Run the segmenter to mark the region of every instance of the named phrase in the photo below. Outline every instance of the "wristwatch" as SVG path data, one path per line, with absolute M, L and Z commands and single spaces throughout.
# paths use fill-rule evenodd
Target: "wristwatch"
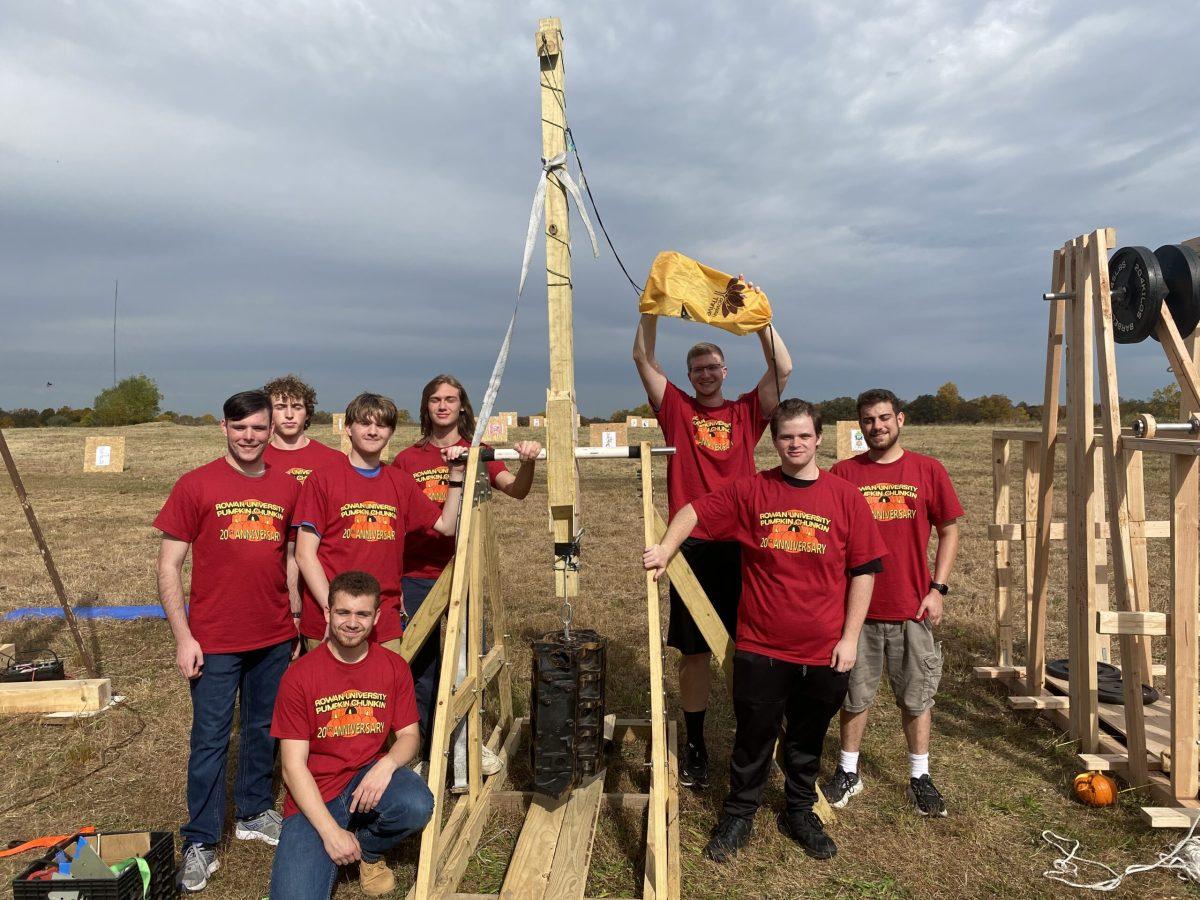
M 937 590 L 942 596 L 946 596 L 949 593 L 950 589 L 948 585 L 931 581 L 929 587 L 930 590 Z

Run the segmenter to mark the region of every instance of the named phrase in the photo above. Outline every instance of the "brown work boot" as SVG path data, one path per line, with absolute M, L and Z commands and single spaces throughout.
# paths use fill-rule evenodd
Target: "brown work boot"
M 382 858 L 375 862 L 359 861 L 359 880 L 362 891 L 369 896 L 377 897 L 387 895 L 394 890 L 396 883 L 395 877 L 386 860 Z

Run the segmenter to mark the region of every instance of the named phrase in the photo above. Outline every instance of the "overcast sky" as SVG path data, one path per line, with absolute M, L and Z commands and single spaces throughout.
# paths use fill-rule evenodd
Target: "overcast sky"
M 322 408 L 337 409 L 361 389 L 380 390 L 415 412 L 421 384 L 439 370 L 457 374 L 480 400 L 512 305 L 541 147 L 534 33 L 539 15 L 563 18 L 568 115 L 601 212 L 622 257 L 640 282 L 657 251 L 673 248 L 762 284 L 797 363 L 788 393 L 818 400 L 884 384 L 909 398 L 953 379 L 966 396 L 995 392 L 1040 402 L 1050 252 L 1076 233 L 1115 225 L 1119 244 L 1161 245 L 1200 235 L 1200 166 L 1195 81 L 1200 22 L 1194 3 L 1016 2 L 656 3 L 378 2 L 62 2 L 5 0 L 0 21 L 0 407 L 86 405 L 111 381 L 113 279 L 120 279 L 119 375 L 149 373 L 177 412 L 217 411 L 226 395 L 294 370 L 315 384 Z M 577 389 L 582 413 L 595 416 L 644 401 L 629 356 L 637 300 L 607 249 L 593 261 L 578 219 L 573 220 Z M 545 294 L 538 247 L 498 408 L 541 410 L 548 377 Z M 663 322 L 659 355 L 677 381 L 690 343 L 714 338 L 728 350 L 732 393 L 750 388 L 763 371 L 759 343 L 689 323 Z M 1171 378 L 1157 343 L 1119 349 L 1122 394 L 1142 397 Z

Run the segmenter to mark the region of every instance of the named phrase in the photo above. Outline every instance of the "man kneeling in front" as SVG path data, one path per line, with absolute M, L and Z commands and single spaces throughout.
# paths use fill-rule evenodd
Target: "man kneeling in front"
M 280 741 L 283 777 L 287 788 L 284 819 L 271 876 L 270 895 L 277 900 L 329 900 L 339 867 L 358 861 L 360 885 L 368 896 L 382 896 L 395 889 L 395 878 L 383 856 L 393 846 L 424 827 L 432 815 L 433 797 L 422 779 L 405 765 L 419 752 L 420 734 L 411 673 L 402 657 L 367 641 L 379 616 L 380 584 L 371 574 L 352 570 L 338 575 L 329 584 L 328 640 L 293 664 L 282 677 L 270 733 Z M 396 741 L 385 754 L 387 734 L 394 733 Z

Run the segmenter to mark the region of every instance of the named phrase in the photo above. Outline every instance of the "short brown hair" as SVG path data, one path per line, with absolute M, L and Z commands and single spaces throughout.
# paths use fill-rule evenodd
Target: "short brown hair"
M 328 588 L 328 602 L 331 609 L 334 596 L 339 593 L 349 596 L 359 597 L 368 596 L 373 598 L 376 610 L 379 606 L 381 593 L 380 582 L 372 575 L 363 571 L 351 570 L 339 574 L 330 581 Z
M 432 418 L 428 411 L 428 403 L 435 391 L 443 384 L 447 384 L 459 390 L 461 406 L 457 426 L 460 437 L 469 440 L 473 439 L 476 422 L 474 413 L 465 388 L 456 377 L 446 374 L 438 374 L 423 387 L 420 403 L 420 416 L 421 438 L 417 444 L 426 444 L 433 430 Z
M 345 424 L 366 424 L 372 421 L 381 426 L 394 429 L 397 423 L 398 411 L 396 404 L 389 398 L 383 395 L 363 391 L 346 406 L 345 417 Z
M 777 438 L 779 430 L 783 422 L 804 416 L 809 416 L 813 423 L 814 431 L 817 436 L 821 436 L 823 424 L 821 413 L 815 405 L 802 399 L 793 398 L 779 402 L 771 416 L 770 425 L 772 439 Z
M 892 391 L 882 388 L 872 388 L 861 393 L 856 400 L 856 412 L 861 417 L 863 409 L 880 403 L 887 403 L 891 405 L 893 413 L 899 414 L 902 410 L 902 403 Z
M 697 357 L 703 355 L 713 354 L 718 356 L 724 365 L 725 359 L 724 353 L 718 345 L 710 342 L 700 342 L 691 347 L 687 354 L 686 361 L 689 371 L 692 360 Z
M 308 428 L 316 408 L 317 395 L 314 389 L 294 374 L 290 374 L 273 380 L 264 385 L 263 392 L 274 402 L 275 397 L 300 400 L 304 403 L 306 415 L 304 429 Z

